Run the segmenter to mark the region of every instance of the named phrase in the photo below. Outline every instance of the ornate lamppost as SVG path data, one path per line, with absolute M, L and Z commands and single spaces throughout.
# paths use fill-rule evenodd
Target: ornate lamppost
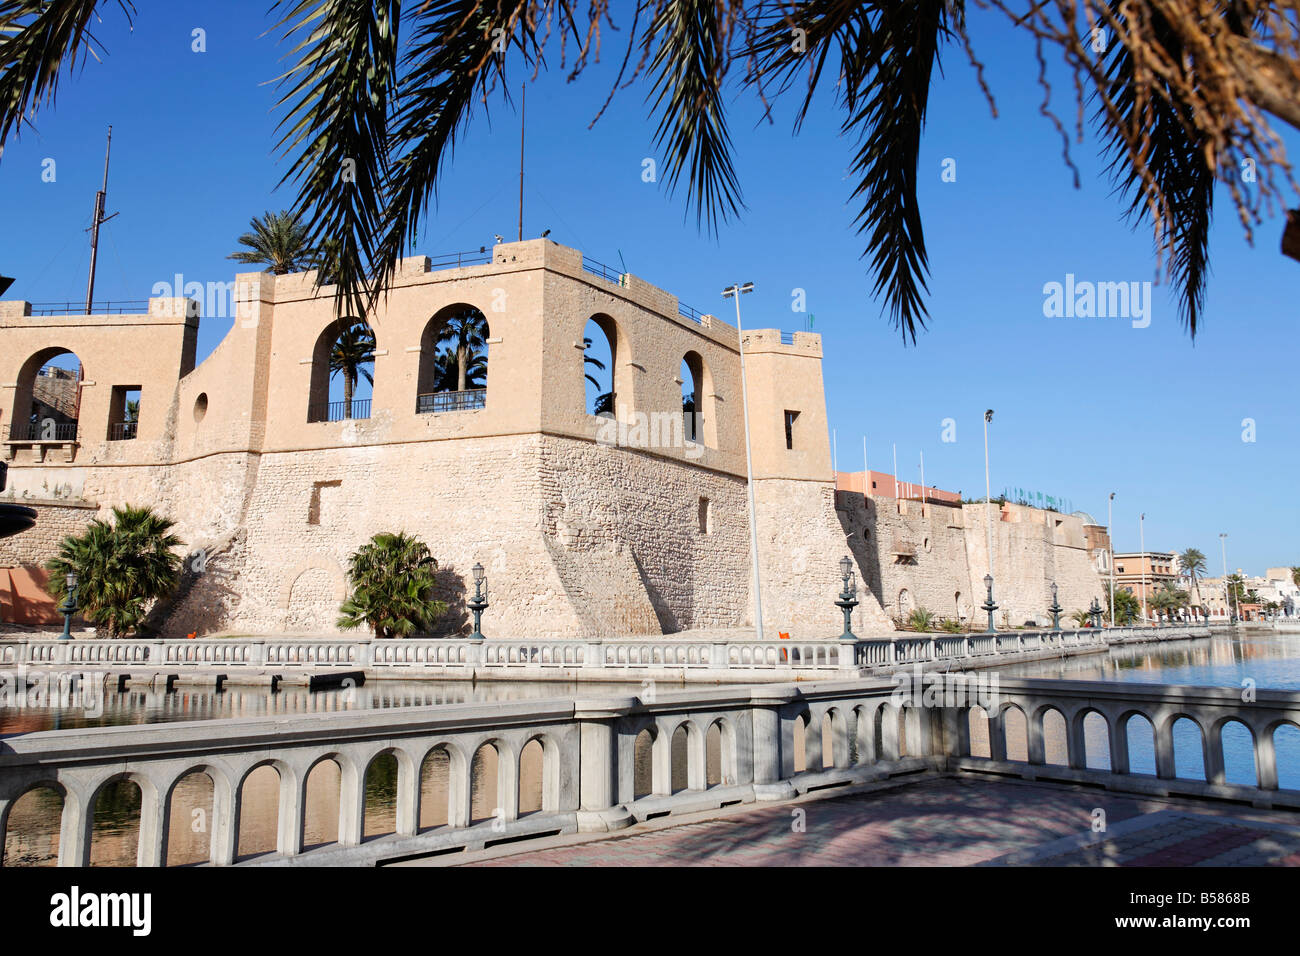
M 856 598 L 856 580 L 853 571 L 853 561 L 847 555 L 838 562 L 842 575 L 843 589 L 835 603 L 842 610 L 844 617 L 844 631 L 838 639 L 852 641 L 856 639 L 851 630 L 851 616 L 853 608 L 859 604 Z
M 986 586 L 987 596 L 985 603 L 981 605 L 982 609 L 986 611 L 988 616 L 988 623 L 986 633 L 991 634 L 996 632 L 993 613 L 999 607 L 994 603 L 993 594 L 993 579 L 990 573 L 984 577 L 984 582 Z
M 1060 612 L 1064 609 L 1059 605 L 1058 596 L 1058 586 L 1054 581 L 1051 586 L 1051 590 L 1053 598 L 1052 603 L 1048 609 L 1052 616 L 1052 631 L 1060 631 L 1059 618 Z
M 59 640 L 71 640 L 70 628 L 72 616 L 79 610 L 76 598 L 78 586 L 78 579 L 75 572 L 68 572 L 65 579 L 67 590 L 65 599 L 58 609 L 65 617 L 64 627 Z
M 487 599 L 487 583 L 485 577 L 485 571 L 481 563 L 476 562 L 471 570 L 475 584 L 475 592 L 474 599 L 467 603 L 467 607 L 471 610 L 474 616 L 474 632 L 468 636 L 470 640 L 484 640 L 485 636 L 481 632 L 481 614 L 489 605 Z
M 1094 597 L 1089 610 L 1092 626 L 1096 628 L 1101 628 L 1101 621 L 1102 609 L 1100 604 L 1098 598 Z

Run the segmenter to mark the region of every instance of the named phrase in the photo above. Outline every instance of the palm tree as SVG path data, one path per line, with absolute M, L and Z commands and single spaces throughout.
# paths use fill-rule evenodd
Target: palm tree
M 598 415 L 613 412 L 615 392 L 611 391 L 599 392 L 594 402 L 592 413 Z M 584 337 L 584 367 L 589 365 L 599 371 L 606 371 L 606 366 L 602 361 L 589 354 L 593 341 L 590 337 Z M 585 372 L 585 379 L 599 391 L 603 384 L 590 372 Z
M 1071 617 L 1077 628 L 1086 628 L 1090 626 L 1091 622 L 1091 615 L 1089 611 L 1085 609 L 1079 609 L 1072 612 Z
M 455 356 L 457 368 L 456 391 L 466 391 L 468 369 L 474 358 L 487 349 L 487 320 L 477 308 L 467 307 L 450 315 L 441 329 L 435 342 L 436 346 L 448 345 Z
M 625 59 L 645 74 L 667 188 L 682 185 L 699 225 L 712 231 L 744 209 L 726 114 L 735 63 L 744 64 L 741 85 L 770 112 L 774 99 L 794 94 L 797 132 L 817 91 L 832 94 L 842 115 L 841 132 L 855 151 L 850 161 L 856 223 L 865 243 L 864 258 L 893 324 L 906 338 L 925 326 L 928 261 L 918 191 L 922 136 L 941 53 L 958 47 L 982 73 L 966 27 L 966 0 L 918 0 L 891 4 L 814 0 L 651 0 L 633 6 Z M 300 0 L 275 4 L 291 61 L 281 77 L 281 148 L 307 222 L 308 244 L 338 240 L 338 302 L 354 313 L 386 291 L 407 245 L 417 238 L 447 161 L 479 101 L 507 88 L 507 65 L 541 70 L 555 34 L 568 38 L 570 80 L 598 58 L 603 30 L 619 30 L 613 4 L 542 1 L 493 4 L 464 0 L 417 3 Z M 991 4 L 1038 43 L 1043 92 L 1049 96 L 1047 53 L 1067 67 L 1079 117 L 1088 114 L 1110 160 L 1109 171 L 1133 228 L 1148 224 L 1178 294 L 1181 320 L 1194 337 L 1203 306 L 1215 179 L 1220 176 L 1247 229 L 1262 200 L 1284 199 L 1288 178 L 1276 122 L 1300 130 L 1300 33 L 1293 29 L 1294 3 L 1244 5 L 1236 1 L 1045 0 L 1015 11 L 1003 0 Z M 56 95 L 59 82 L 100 45 L 90 25 L 106 5 L 135 15 L 127 0 L 33 0 L 3 5 L 0 20 L 0 145 Z M 1241 188 L 1237 172 L 1247 156 L 1260 168 L 1249 189 Z M 1091 24 L 1102 24 L 1108 41 L 1096 48 Z
M 422 542 L 404 533 L 379 533 L 350 557 L 349 572 L 351 593 L 341 606 L 338 626 L 343 629 L 354 629 L 366 624 L 378 638 L 403 637 L 428 630 L 432 622 L 447 611 L 447 603 L 430 598 L 436 580 L 437 562 Z
M 1197 575 L 1204 572 L 1206 567 L 1205 555 L 1195 548 L 1189 548 L 1177 556 L 1182 574 L 1189 578 L 1189 592 L 1199 594 L 1197 590 Z
M 1290 567 L 1291 578 L 1295 586 L 1300 587 L 1300 566 Z
M 1139 618 L 1141 610 L 1140 603 L 1136 597 L 1130 592 L 1121 588 L 1116 588 L 1114 595 L 1115 620 L 1112 624 L 1120 626 L 1125 626 L 1131 624 Z M 1111 601 L 1109 583 L 1104 584 L 1106 592 L 1106 600 L 1103 605 L 1108 616 Z
M 914 630 L 921 632 L 926 632 L 931 630 L 935 622 L 935 614 L 931 611 L 923 607 L 917 607 L 910 612 L 907 621 L 908 625 Z
M 144 621 L 152 603 L 173 593 L 179 581 L 181 558 L 177 553 L 183 542 L 170 531 L 174 523 L 158 515 L 149 508 L 126 505 L 113 508 L 113 523 L 97 518 L 91 521 L 83 534 L 64 538 L 57 556 L 44 565 L 51 575 L 47 588 L 60 602 L 66 595 L 66 574 L 75 572 L 78 580 L 77 601 L 85 618 L 95 624 L 106 626 L 112 638 L 122 637 L 138 629 Z
M 434 370 L 435 383 L 433 388 L 437 392 L 450 392 L 458 390 L 460 369 L 455 350 L 443 349 L 435 355 Z M 485 387 L 485 379 L 487 371 L 486 357 L 482 353 L 472 356 L 465 370 L 465 389 L 477 389 Z
M 329 365 L 331 378 L 342 374 L 344 391 L 345 413 L 347 418 L 352 418 L 353 395 L 360 376 L 364 376 L 367 382 L 373 385 L 373 376 L 367 366 L 373 366 L 376 341 L 373 333 L 365 322 L 358 321 L 342 326 L 338 338 L 330 350 Z
M 262 217 L 253 217 L 250 223 L 251 231 L 240 236 L 238 242 L 249 249 L 231 254 L 226 258 L 248 264 L 267 266 L 266 271 L 279 275 L 300 271 L 315 263 L 318 257 L 310 245 L 308 228 L 301 220 L 301 215 L 283 209 L 278 213 L 269 211 Z

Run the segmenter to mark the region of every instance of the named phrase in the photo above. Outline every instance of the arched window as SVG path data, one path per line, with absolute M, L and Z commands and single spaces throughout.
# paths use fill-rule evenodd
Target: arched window
M 78 429 L 81 412 L 83 371 L 79 360 L 74 353 L 59 347 L 51 347 L 40 351 L 30 357 L 20 370 L 10 419 L 9 438 L 18 441 L 48 441 L 69 442 L 79 440 Z
M 439 310 L 427 323 L 421 337 L 416 409 L 417 414 L 478 409 L 484 408 L 486 404 L 490 330 L 485 315 L 475 306 L 465 303 L 456 303 Z
M 370 415 L 376 341 L 373 331 L 364 320 L 354 317 L 343 317 L 327 326 L 319 335 L 313 354 L 308 411 L 308 422 L 324 422 L 351 419 L 368 419 Z
M 711 375 L 701 355 L 694 351 L 688 351 L 683 358 L 680 369 L 684 434 L 687 440 L 710 447 L 717 447 L 717 435 L 714 390 Z
M 598 314 L 587 321 L 583 334 L 583 362 L 585 382 L 585 408 L 588 414 L 615 417 L 618 400 L 616 387 L 617 373 L 617 329 L 608 317 Z

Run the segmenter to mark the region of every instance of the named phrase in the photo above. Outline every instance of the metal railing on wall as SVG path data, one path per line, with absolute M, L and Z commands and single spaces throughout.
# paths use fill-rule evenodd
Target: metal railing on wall
M 371 399 L 363 399 L 350 402 L 344 401 L 314 404 L 309 406 L 308 422 L 330 422 L 355 419 L 369 419 L 371 411 Z
M 416 414 L 426 414 L 453 411 L 481 409 L 486 405 L 486 388 L 420 394 L 417 397 Z

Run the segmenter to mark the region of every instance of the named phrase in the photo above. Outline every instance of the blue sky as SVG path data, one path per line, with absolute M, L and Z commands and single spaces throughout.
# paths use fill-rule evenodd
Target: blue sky
M 1277 252 L 1281 219 L 1267 219 L 1249 246 L 1225 192 L 1219 194 L 1205 322 L 1194 344 L 1181 329 L 1167 285 L 1155 285 L 1150 327 L 1137 329 L 1126 319 L 1044 318 L 1043 286 L 1073 273 L 1078 280 L 1143 282 L 1158 278 L 1148 229 L 1127 227 L 1090 141 L 1071 146 L 1083 188 L 1074 189 L 1056 131 L 1040 113 L 1032 49 L 993 14 L 971 10 L 972 33 L 1000 112 L 993 120 L 960 48 L 948 48 L 934 93 L 919 174 L 930 260 L 930 329 L 906 348 L 872 295 L 845 176 L 855 143 L 838 135 L 839 116 L 826 94 L 796 138 L 789 103 L 779 103 L 774 125 L 762 122 L 752 98 L 737 92 L 730 121 L 747 211 L 713 238 L 698 232 L 680 197 L 642 179 L 643 159 L 657 157 L 642 83 L 622 91 L 593 131 L 586 128 L 605 99 L 622 47 L 607 34 L 605 62 L 570 84 L 557 65 L 529 88 L 525 236 L 550 228 L 554 239 L 677 293 L 685 304 L 732 318 L 719 290 L 736 280 L 756 282 L 744 305 L 746 326 L 804 329 L 808 315 L 792 311 L 793 291 L 802 288 L 824 343 L 827 404 L 843 470 L 860 469 L 864 434 L 871 468 L 887 471 L 897 442 L 900 477 L 918 480 L 921 453 L 928 483 L 974 496 L 983 489 L 982 412 L 996 409 L 991 436 L 992 485 L 1062 495 L 1105 522 L 1107 492 L 1116 491 L 1115 547 L 1138 549 L 1138 513 L 1145 511 L 1148 549 L 1201 548 L 1215 574 L 1221 569 L 1217 536 L 1227 531 L 1229 565 L 1259 574 L 1268 566 L 1300 564 L 1300 502 L 1294 492 L 1300 449 L 1294 386 L 1296 289 L 1300 265 Z M 102 169 L 105 127 L 115 126 L 108 210 L 121 214 L 103 229 L 96 299 L 144 299 L 159 280 L 227 281 L 239 266 L 225 259 L 252 215 L 291 205 L 291 189 L 275 189 L 286 166 L 275 151 L 275 78 L 285 49 L 270 35 L 265 2 L 145 4 L 132 32 L 111 6 L 100 32 L 110 55 L 62 84 L 59 103 L 7 147 L 0 168 L 6 240 L 0 246 L 0 273 L 19 278 L 6 297 L 48 302 L 83 299 L 89 253 L 86 229 Z M 432 255 L 476 248 L 516 231 L 518 115 L 498 94 L 460 143 L 418 253 Z M 213 319 L 201 330 L 200 355 L 216 346 L 230 322 Z M 1054 104 L 1070 122 L 1075 110 L 1064 76 L 1055 77 Z M 191 30 L 205 29 L 207 52 L 191 52 Z M 956 159 L 956 182 L 940 181 L 946 158 Z M 45 158 L 56 160 L 56 182 L 40 179 Z M 942 441 L 945 418 L 956 423 L 956 442 Z M 1255 421 L 1255 441 L 1243 441 L 1243 418 Z

